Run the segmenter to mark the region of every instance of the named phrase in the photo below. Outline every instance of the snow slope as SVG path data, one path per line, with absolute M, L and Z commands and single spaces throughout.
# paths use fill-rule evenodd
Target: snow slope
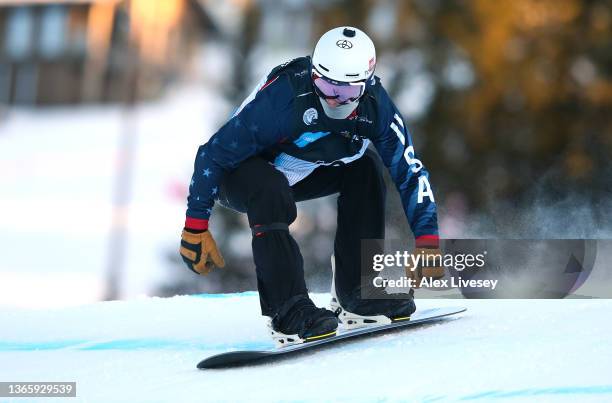
M 456 318 L 423 327 L 359 340 L 285 361 L 246 368 L 199 371 L 194 366 L 204 357 L 232 349 L 263 348 L 271 345 L 259 312 L 257 293 L 241 294 L 148 298 L 117 302 L 105 302 L 60 309 L 34 310 L 4 308 L 0 310 L 0 381 L 76 381 L 78 397 L 69 401 L 105 402 L 118 401 L 143 402 L 188 401 L 397 401 L 492 401 L 612 401 L 612 350 L 610 313 L 612 300 L 419 300 L 419 308 L 465 305 L 469 310 Z M 313 297 L 318 304 L 326 304 L 329 295 L 319 294 Z

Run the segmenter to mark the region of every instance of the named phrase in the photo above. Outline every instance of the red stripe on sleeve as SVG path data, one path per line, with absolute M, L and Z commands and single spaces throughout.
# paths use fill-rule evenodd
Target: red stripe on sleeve
M 186 217 L 185 224 L 185 228 L 193 229 L 198 230 L 207 230 L 208 228 L 208 219 L 199 219 L 190 217 Z
M 438 248 L 439 246 L 439 236 L 437 235 L 424 235 L 416 237 L 415 241 L 416 243 L 416 247 L 429 247 Z

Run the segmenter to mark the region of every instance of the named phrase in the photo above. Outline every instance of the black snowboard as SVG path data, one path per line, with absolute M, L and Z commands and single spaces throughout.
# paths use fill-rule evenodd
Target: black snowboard
M 326 345 L 364 336 L 378 334 L 397 329 L 405 328 L 434 321 L 444 317 L 466 311 L 465 307 L 443 307 L 417 311 L 412 315 L 410 320 L 369 328 L 363 328 L 341 333 L 329 338 L 308 342 L 301 344 L 297 344 L 282 348 L 266 350 L 234 351 L 224 353 L 211 356 L 201 361 L 197 366 L 198 369 L 223 368 L 241 366 L 256 363 L 262 363 L 296 354 L 300 352 L 309 351 Z

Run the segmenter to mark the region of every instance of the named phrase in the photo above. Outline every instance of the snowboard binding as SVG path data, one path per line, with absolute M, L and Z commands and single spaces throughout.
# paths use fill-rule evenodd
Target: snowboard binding
M 332 280 L 330 310 L 334 312 L 338 318 L 339 326 L 343 331 L 347 331 L 361 328 L 374 327 L 410 320 L 410 316 L 415 310 L 413 299 L 413 289 L 409 294 L 409 300 L 369 300 L 369 310 L 368 314 L 361 314 L 353 312 L 343 307 L 337 295 L 335 284 L 335 257 L 333 254 L 331 258 L 332 274 Z
M 289 345 L 305 343 L 335 336 L 338 328 L 338 320 L 334 313 L 324 308 L 318 308 L 306 294 L 301 294 L 293 297 L 286 301 L 271 318 L 268 319 L 268 327 L 271 336 L 277 347 L 284 347 Z
M 286 347 L 292 345 L 305 343 L 324 339 L 336 336 L 337 332 L 337 329 L 332 330 L 334 331 L 326 332 L 321 334 L 301 337 L 297 334 L 286 334 L 276 330 L 275 331 L 273 327 L 271 318 L 268 318 L 267 323 L 268 329 L 273 340 L 276 348 L 281 348 Z

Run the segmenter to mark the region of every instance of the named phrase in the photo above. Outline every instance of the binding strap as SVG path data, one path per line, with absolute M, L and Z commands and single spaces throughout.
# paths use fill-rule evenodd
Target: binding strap
M 289 227 L 287 223 L 276 222 L 278 223 L 264 224 L 256 224 L 251 227 L 253 237 L 254 236 L 262 236 L 265 232 L 274 231 L 289 231 Z

